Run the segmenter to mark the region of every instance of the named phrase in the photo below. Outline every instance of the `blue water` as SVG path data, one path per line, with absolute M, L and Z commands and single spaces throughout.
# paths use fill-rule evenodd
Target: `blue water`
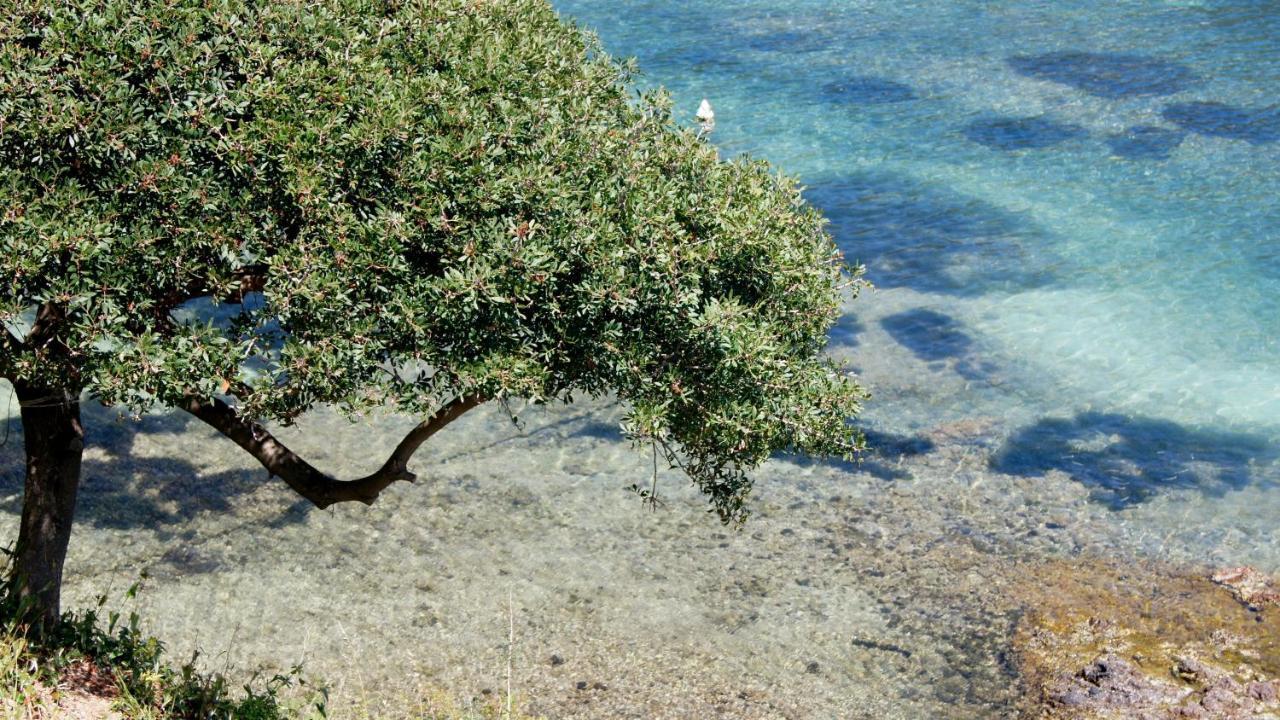
M 64 600 L 81 608 L 150 574 L 138 609 L 179 658 L 201 647 L 208 663 L 274 671 L 300 662 L 334 683 L 335 709 L 379 698 L 394 718 L 427 690 L 480 699 L 511 683 L 539 714 L 559 718 L 1009 718 L 1021 692 L 1007 660 L 1024 587 L 1036 584 L 1042 558 L 1151 558 L 1187 566 L 1250 564 L 1280 572 L 1280 111 L 1280 15 L 1273 2 L 1030 2 L 553 0 L 562 12 L 597 30 L 610 53 L 637 57 L 647 85 L 669 88 L 679 119 L 689 123 L 704 96 L 718 114 L 711 140 L 725 157 L 750 152 L 800 177 L 848 257 L 865 263 L 876 289 L 848 302 L 828 346 L 875 393 L 861 420 L 875 449 L 860 466 L 780 458 L 757 472 L 751 519 L 740 533 L 720 527 L 678 472 L 661 475 L 662 509 L 649 512 L 626 487 L 651 481 L 651 459 L 617 434 L 621 409 L 607 401 L 524 409 L 521 429 L 498 406 L 477 410 L 435 438 L 415 462 L 423 482 L 392 488 L 376 505 L 312 510 L 233 445 L 179 412 L 127 420 L 117 410 L 85 405 L 89 443 Z M 321 410 L 280 433 L 295 450 L 341 478 L 375 468 L 416 418 L 381 416 L 354 424 Z M 6 386 L 1 385 L 0 534 L 15 537 L 22 487 L 21 433 Z
M 1198 1 L 946 2 L 801 0 L 797 2 L 556 0 L 559 11 L 597 32 L 609 53 L 637 58 L 646 84 L 668 88 L 678 117 L 689 122 L 704 96 L 713 104 L 718 122 L 711 138 L 725 156 L 746 153 L 772 161 L 807 184 L 807 198 L 826 212 L 834 238 L 849 258 L 865 263 L 876 290 L 853 302 L 832 335 L 832 351 L 860 372 L 875 395 L 863 422 L 896 438 L 965 419 L 995 419 L 985 437 L 990 472 L 1077 481 L 1121 528 L 1158 541 L 1133 543 L 1135 552 L 1280 567 L 1280 471 L 1280 28 L 1275 3 Z

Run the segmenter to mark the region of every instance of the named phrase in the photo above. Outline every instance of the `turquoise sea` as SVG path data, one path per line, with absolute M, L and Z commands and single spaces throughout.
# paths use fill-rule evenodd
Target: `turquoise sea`
M 847 303 L 828 350 L 858 374 L 874 396 L 861 420 L 873 449 L 859 465 L 779 458 L 760 469 L 746 527 L 723 528 L 678 472 L 659 473 L 660 508 L 651 512 L 627 487 L 652 481 L 652 456 L 629 446 L 616 429 L 623 411 L 610 401 L 520 409 L 520 428 L 498 407 L 481 407 L 436 436 L 414 461 L 421 482 L 393 487 L 374 505 L 313 510 L 231 444 L 180 413 L 133 417 L 86 404 L 88 448 L 63 602 L 138 612 L 179 658 L 200 648 L 205 667 L 271 673 L 297 664 L 329 682 L 335 716 L 411 717 L 414 700 L 440 691 L 470 705 L 502 704 L 508 688 L 529 711 L 554 719 L 1010 719 L 1023 697 L 1009 644 L 1025 609 L 1018 590 L 1039 583 L 1045 562 L 1158 562 L 1193 570 L 1245 564 L 1280 572 L 1280 8 L 1268 0 L 921 1 L 917 0 L 552 0 L 563 15 L 597 32 L 610 54 L 638 59 L 644 87 L 667 87 L 677 116 L 689 124 L 704 97 L 716 110 L 712 141 L 726 158 L 748 152 L 799 176 L 849 259 L 864 263 L 875 289 Z M 338 477 L 355 477 L 376 467 L 415 419 L 387 414 L 353 425 L 323 409 L 280 432 L 290 446 Z M 0 537 L 15 538 L 22 487 L 21 430 L 6 386 L 0 386 Z M 124 593 L 145 572 L 136 600 Z
M 757 0 L 612 2 L 557 0 L 559 10 L 598 33 L 609 53 L 637 58 L 646 84 L 668 88 L 678 117 L 691 118 L 703 97 L 716 109 L 713 142 L 728 156 L 744 153 L 770 160 L 807 184 L 807 198 L 828 214 L 832 234 L 849 259 L 863 262 L 877 290 L 854 302 L 832 336 L 832 352 L 860 370 L 875 396 L 866 416 L 870 428 L 897 440 L 948 419 L 993 417 L 991 469 L 1034 478 L 1056 470 L 1088 488 L 1093 500 L 1113 511 L 1115 523 L 1143 525 L 1156 537 L 1175 529 L 1206 559 L 1220 553 L 1273 568 L 1280 567 L 1280 444 L 1280 8 L 1265 0 L 1115 0 L 1046 2 L 807 0 L 782 4 Z

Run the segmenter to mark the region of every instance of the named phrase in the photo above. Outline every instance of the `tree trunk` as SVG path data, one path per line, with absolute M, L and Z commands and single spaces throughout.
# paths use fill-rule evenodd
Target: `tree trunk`
M 14 568 L 22 619 L 36 636 L 54 626 L 60 618 L 60 592 L 64 562 L 72 528 L 81 468 L 84 435 L 80 417 L 79 392 L 65 388 L 43 388 L 14 383 L 20 404 L 26 455 L 26 472 L 24 502 Z

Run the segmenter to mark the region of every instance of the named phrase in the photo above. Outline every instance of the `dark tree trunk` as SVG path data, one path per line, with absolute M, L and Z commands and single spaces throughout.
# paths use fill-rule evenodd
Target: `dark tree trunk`
M 20 403 L 26 455 L 26 472 L 24 502 L 14 568 L 23 619 L 37 635 L 56 624 L 60 617 L 60 592 L 64 562 L 71 533 L 81 469 L 84 435 L 80 417 L 79 392 L 64 388 L 44 388 L 15 383 L 15 390 Z

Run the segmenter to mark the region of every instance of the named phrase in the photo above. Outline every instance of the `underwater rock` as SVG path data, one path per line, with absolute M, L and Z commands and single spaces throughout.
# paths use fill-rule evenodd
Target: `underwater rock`
M 1258 608 L 1264 605 L 1274 605 L 1280 607 L 1280 589 L 1271 578 L 1251 567 L 1244 566 L 1224 569 L 1213 574 L 1211 579 L 1217 584 L 1227 588 L 1238 601 L 1253 608 Z
M 1107 141 L 1109 147 L 1113 155 L 1129 160 L 1160 160 L 1167 159 L 1173 151 L 1183 142 L 1184 132 L 1155 126 L 1137 126 L 1127 129 L 1124 133 L 1111 136 Z
M 852 76 L 826 85 L 823 89 L 824 95 L 829 102 L 852 104 L 888 104 L 908 101 L 915 99 L 916 95 L 910 86 L 888 79 L 871 76 Z
M 1273 587 L 1271 579 L 1249 568 L 1236 568 L 1210 577 L 1139 565 L 1119 566 L 1104 562 L 1052 561 L 1034 569 L 1032 578 L 1017 591 L 1029 609 L 1021 620 L 1014 639 L 1015 659 L 1032 704 L 1027 716 L 1041 720 L 1173 720 L 1183 718 L 1210 720 L 1246 720 L 1275 717 L 1280 711 L 1280 617 L 1258 613 L 1238 600 L 1231 582 L 1246 588 Z
M 1203 135 L 1244 141 L 1257 145 L 1280 141 L 1280 108 L 1253 109 L 1237 107 L 1214 101 L 1198 101 L 1172 104 L 1163 109 L 1162 115 L 1165 119 L 1193 132 Z
M 1031 149 L 1041 149 L 1054 146 L 1067 141 L 1083 137 L 1087 134 L 1082 127 L 1072 124 L 1061 123 L 1042 117 L 1023 117 L 1021 118 L 1005 118 L 983 119 L 972 122 L 963 129 L 963 133 L 969 140 L 993 149 L 1008 151 Z
M 1014 56 L 1007 61 L 1015 71 L 1025 76 L 1068 85 L 1097 96 L 1112 99 L 1130 97 L 1171 95 L 1186 89 L 1195 79 L 1191 69 L 1182 64 L 1162 59 L 1130 54 L 1097 52 L 1052 52 L 1034 56 Z

